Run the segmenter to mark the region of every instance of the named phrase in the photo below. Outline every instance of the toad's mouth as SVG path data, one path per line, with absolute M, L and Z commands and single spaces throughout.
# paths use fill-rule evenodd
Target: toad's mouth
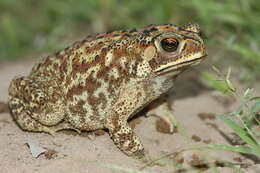
M 170 65 L 166 67 L 160 69 L 156 71 L 156 74 L 159 75 L 167 74 L 173 72 L 173 75 L 176 74 L 176 75 L 185 69 L 185 67 L 187 67 L 191 65 L 196 65 L 200 63 L 207 55 L 205 54 L 206 55 L 197 58 L 186 61 L 181 62 L 176 64 Z M 174 73 L 175 71 L 176 73 Z

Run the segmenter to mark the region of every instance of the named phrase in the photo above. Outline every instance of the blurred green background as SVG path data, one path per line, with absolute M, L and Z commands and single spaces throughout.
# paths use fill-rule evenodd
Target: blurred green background
M 149 0 L 41 0 L 0 0 L 0 62 L 4 60 L 19 59 L 47 52 L 51 52 L 59 50 L 71 44 L 73 41 L 82 39 L 89 34 L 111 30 L 138 27 L 149 24 L 173 23 L 179 25 L 190 22 L 199 24 L 206 35 L 206 40 L 210 58 L 213 64 L 221 67 L 231 63 L 236 66 L 245 68 L 244 79 L 258 77 L 260 73 L 260 0 L 161 0 L 157 1 Z

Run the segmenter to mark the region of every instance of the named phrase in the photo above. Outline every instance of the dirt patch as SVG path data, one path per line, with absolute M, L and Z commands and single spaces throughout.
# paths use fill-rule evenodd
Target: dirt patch
M 201 140 L 201 138 L 200 137 L 196 135 L 192 135 L 192 140 L 196 142 L 200 142 Z
M 199 113 L 198 116 L 201 120 L 205 121 L 206 120 L 215 120 L 216 118 L 214 114 L 212 113 Z
M 209 167 L 210 166 L 206 164 L 204 160 L 203 162 L 202 158 L 201 160 L 198 155 L 194 154 L 193 154 L 191 158 L 191 162 L 190 160 L 189 165 L 192 167 L 194 167 L 201 170 L 202 171 L 204 171 L 208 169 Z
M 176 133 L 177 133 L 177 128 L 174 128 L 174 130 L 172 133 L 169 125 L 169 124 L 160 118 L 159 117 L 156 121 L 155 126 L 156 126 L 156 130 L 161 133 L 171 134 Z
M 206 144 L 209 144 L 213 141 L 210 139 L 206 139 L 202 141 L 202 142 Z
M 8 113 L 9 111 L 9 109 L 8 104 L 0 101 L 0 113 Z
M 57 151 L 52 149 L 48 149 L 44 154 L 45 158 L 49 160 L 52 159 L 56 158 L 58 156 L 58 152 Z

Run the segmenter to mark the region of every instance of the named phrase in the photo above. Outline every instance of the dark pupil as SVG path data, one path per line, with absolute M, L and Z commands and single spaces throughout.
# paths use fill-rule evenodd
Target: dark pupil
M 167 39 L 163 39 L 161 42 L 162 47 L 165 51 L 170 52 L 176 51 L 178 47 L 178 40 L 177 40 L 173 38 L 165 38 Z

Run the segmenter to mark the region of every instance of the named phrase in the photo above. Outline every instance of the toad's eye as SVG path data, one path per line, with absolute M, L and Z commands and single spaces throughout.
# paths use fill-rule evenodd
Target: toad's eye
M 177 50 L 179 43 L 179 41 L 177 39 L 173 38 L 164 38 L 166 39 L 162 39 L 161 42 L 161 47 L 162 47 L 164 51 L 169 52 L 173 52 Z

